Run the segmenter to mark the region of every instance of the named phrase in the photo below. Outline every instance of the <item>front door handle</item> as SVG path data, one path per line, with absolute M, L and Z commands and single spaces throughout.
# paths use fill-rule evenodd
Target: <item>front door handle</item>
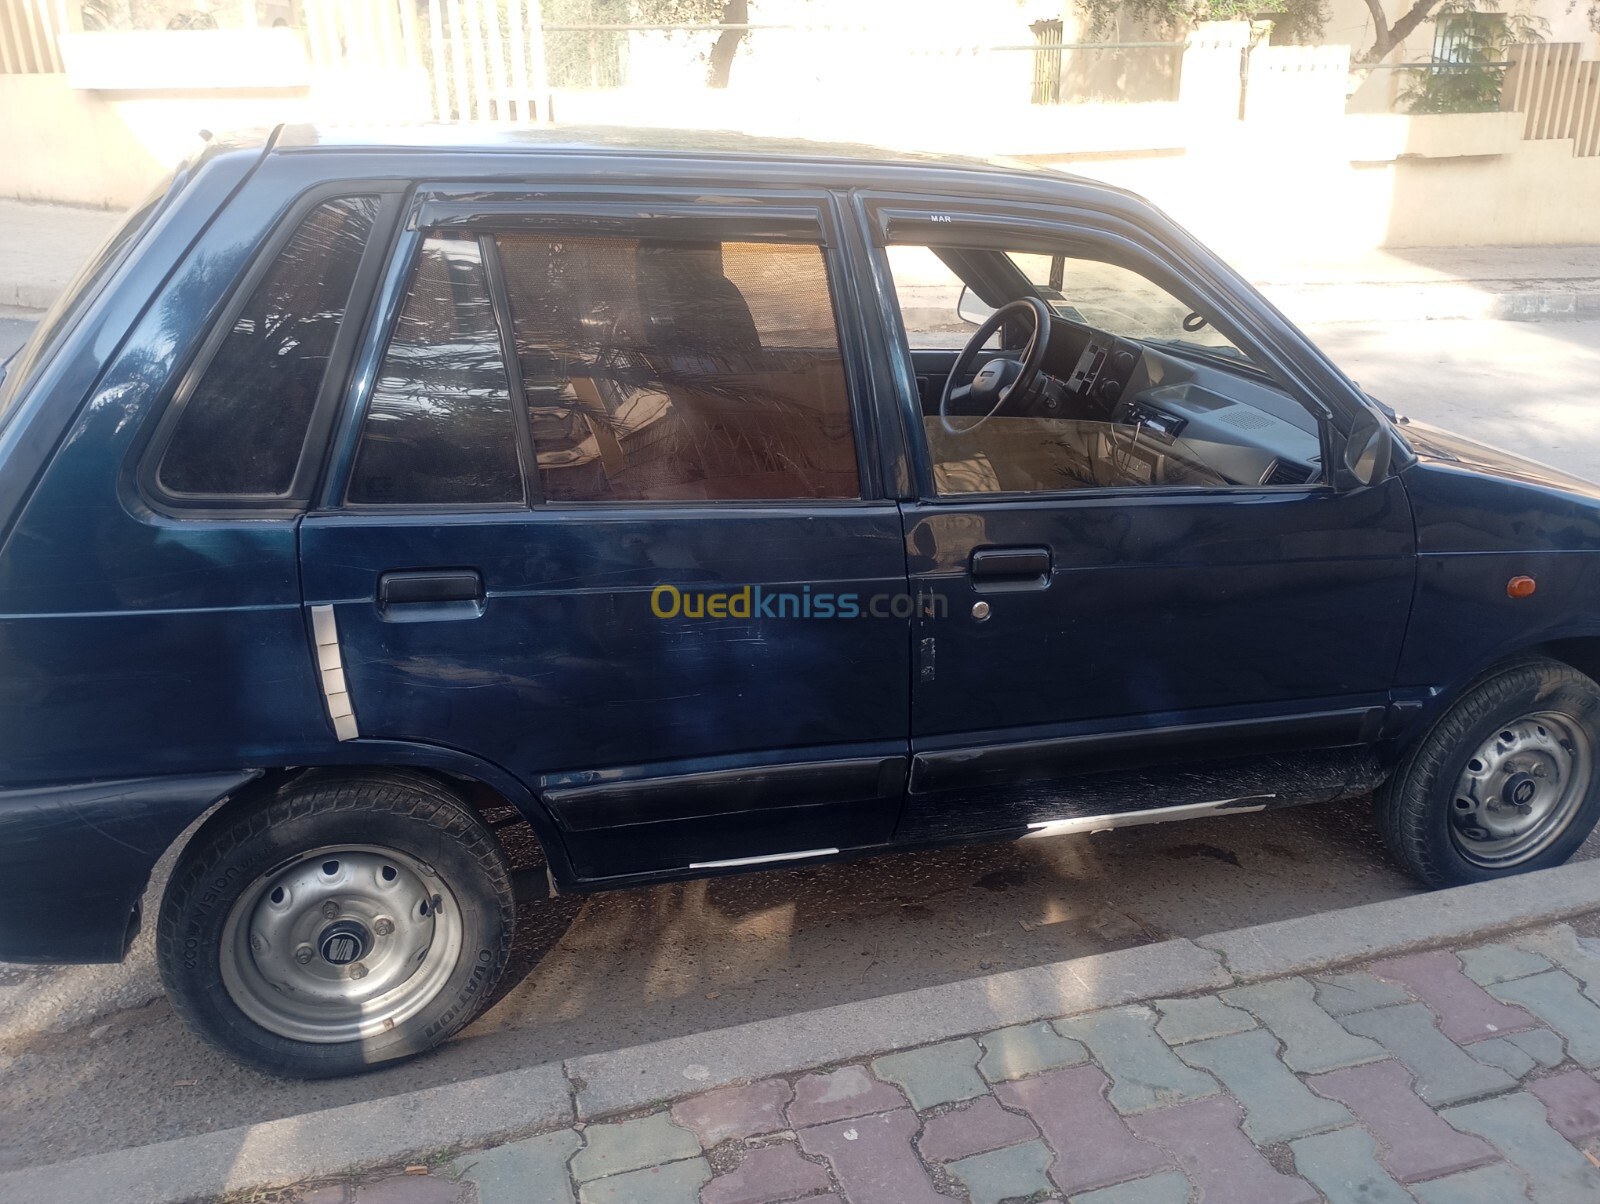
M 483 614 L 484 592 L 481 574 L 475 570 L 450 569 L 446 570 L 419 570 L 386 572 L 379 577 L 376 600 L 381 617 L 389 621 L 424 621 L 459 618 L 473 618 Z
M 1049 585 L 1052 567 L 1052 554 L 1048 547 L 1000 547 L 977 549 L 970 555 L 969 572 L 975 588 L 980 592 L 1043 589 Z

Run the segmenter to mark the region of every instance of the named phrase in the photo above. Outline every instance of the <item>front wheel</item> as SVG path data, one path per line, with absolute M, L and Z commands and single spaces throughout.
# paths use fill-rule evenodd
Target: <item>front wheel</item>
M 1524 660 L 1495 671 L 1472 686 L 1410 751 L 1377 797 L 1378 824 L 1392 853 L 1421 883 L 1438 887 L 1483 881 L 1561 864 L 1581 845 L 1600 818 L 1600 685 L 1567 665 L 1541 658 Z
M 508 871 L 498 842 L 468 805 L 437 781 L 403 773 L 301 778 L 263 806 L 233 814 L 224 811 L 202 828 L 181 858 L 161 907 L 157 954 L 165 987 L 176 1009 L 206 1039 L 234 1057 L 273 1073 L 309 1078 L 349 1074 L 415 1055 L 444 1041 L 482 1010 L 504 967 L 511 941 L 514 907 Z

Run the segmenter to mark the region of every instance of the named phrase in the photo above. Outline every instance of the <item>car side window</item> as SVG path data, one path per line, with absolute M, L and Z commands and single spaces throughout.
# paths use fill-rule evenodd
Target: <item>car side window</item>
M 815 244 L 695 241 L 504 234 L 497 237 L 542 497 L 563 503 L 857 498 L 860 492 L 847 384 L 822 248 Z
M 299 225 L 250 294 L 192 392 L 184 400 L 154 476 L 161 491 L 178 497 L 283 497 L 290 491 L 330 356 L 379 207 L 378 197 L 358 196 L 329 201 L 317 206 Z
M 1322 479 L 1320 431 L 1317 418 L 1210 324 L 1209 317 L 1137 270 L 1084 255 L 893 245 L 886 250 L 918 375 L 935 382 L 921 400 L 936 495 L 1058 492 L 1088 489 L 1214 488 L 1310 485 Z M 990 290 L 1012 280 L 1019 296 L 1030 290 L 1046 302 L 1054 316 L 1041 374 L 1031 386 L 996 403 L 967 398 L 939 414 L 939 400 L 953 357 L 948 350 L 966 341 L 953 333 L 961 288 L 982 281 Z M 993 311 L 969 293 L 959 308 L 967 319 Z M 1012 349 L 997 354 L 1016 360 L 1022 353 Z
M 433 234 L 423 241 L 409 288 L 372 393 L 347 494 L 349 503 L 431 505 L 523 503 L 525 496 L 508 375 L 480 242 L 475 237 Z

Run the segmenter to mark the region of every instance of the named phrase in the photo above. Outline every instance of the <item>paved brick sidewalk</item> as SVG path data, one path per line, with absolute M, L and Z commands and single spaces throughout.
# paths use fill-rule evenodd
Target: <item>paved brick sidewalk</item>
M 306 1204 L 699 1204 L 766 1204 L 783 1201 L 895 1204 L 1065 1200 L 1075 1204 L 1510 1204 L 1591 1204 L 1599 1199 L 1600 1084 L 1590 1072 L 1600 1066 L 1600 950 L 1563 923 L 1487 944 L 1394 957 L 1341 973 L 1279 979 L 1188 998 L 1164 999 L 985 1033 L 855 1063 L 708 1092 L 644 1114 L 562 1130 L 458 1158 L 439 1175 L 319 1188 L 296 1197 Z

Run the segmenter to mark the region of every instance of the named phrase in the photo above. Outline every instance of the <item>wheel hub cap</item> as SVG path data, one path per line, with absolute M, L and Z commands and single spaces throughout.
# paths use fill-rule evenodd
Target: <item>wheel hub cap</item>
M 241 894 L 224 925 L 220 963 L 224 984 L 235 1004 L 252 1020 L 278 1035 L 307 1042 L 329 1043 L 363 1039 L 384 1033 L 418 1013 L 437 996 L 460 960 L 463 931 L 454 894 L 431 866 L 393 850 L 371 847 L 329 847 L 313 850 L 262 875 Z
M 324 961 L 336 966 L 344 966 L 357 961 L 366 955 L 371 943 L 370 935 L 364 925 L 350 919 L 330 925 L 322 932 L 318 947 Z
M 1565 714 L 1540 712 L 1522 717 L 1492 733 L 1468 759 L 1457 783 L 1451 807 L 1451 834 L 1458 851 L 1473 864 L 1496 869 L 1520 863 L 1537 855 L 1560 837 L 1588 794 L 1595 757 L 1586 731 Z

